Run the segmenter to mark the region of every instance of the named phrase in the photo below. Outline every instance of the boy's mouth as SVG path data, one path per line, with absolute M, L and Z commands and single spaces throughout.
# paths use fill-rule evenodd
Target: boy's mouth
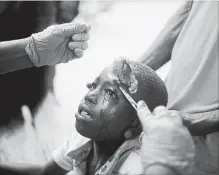
M 92 119 L 92 117 L 90 111 L 88 107 L 84 105 L 80 105 L 78 109 L 78 113 L 74 116 L 76 116 L 76 119 L 80 120 L 91 121 Z

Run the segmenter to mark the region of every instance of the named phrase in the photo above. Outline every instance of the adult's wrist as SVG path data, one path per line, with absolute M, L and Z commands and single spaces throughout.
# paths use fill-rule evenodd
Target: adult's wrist
M 27 68 L 32 67 L 34 66 L 32 62 L 30 60 L 28 55 L 25 51 L 25 48 L 30 38 L 29 37 L 27 38 L 9 41 L 6 41 L 0 42 L 0 74 L 6 73 L 18 70 Z

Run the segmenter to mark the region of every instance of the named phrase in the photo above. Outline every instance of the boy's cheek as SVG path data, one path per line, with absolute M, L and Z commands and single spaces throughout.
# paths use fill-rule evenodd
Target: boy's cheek
M 117 108 L 116 104 L 106 103 L 105 104 L 103 107 L 102 105 L 101 114 L 100 116 L 106 120 L 113 120 L 111 119 L 115 118 L 115 114 L 117 113 Z

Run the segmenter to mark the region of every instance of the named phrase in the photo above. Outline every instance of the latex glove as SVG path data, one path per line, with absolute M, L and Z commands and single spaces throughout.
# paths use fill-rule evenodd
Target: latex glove
M 30 40 L 26 46 L 25 50 L 33 64 L 38 67 L 46 65 L 55 65 L 59 63 L 65 63 L 73 59 L 83 57 L 83 52 L 88 46 L 87 41 L 89 37 L 88 33 L 90 29 L 90 26 L 84 24 L 76 23 L 66 23 L 59 25 L 54 25 L 47 28 L 41 32 L 32 34 Z
M 165 107 L 162 106 L 156 107 L 152 114 L 143 100 L 138 103 L 137 112 L 143 128 L 143 132 L 141 136 L 142 142 L 141 153 L 140 153 L 142 161 L 145 171 L 152 165 L 161 164 L 175 170 L 177 172 L 184 175 L 191 171 L 193 164 L 195 152 L 195 148 L 194 143 L 192 137 L 187 129 L 183 125 L 182 120 L 180 116 L 168 111 Z

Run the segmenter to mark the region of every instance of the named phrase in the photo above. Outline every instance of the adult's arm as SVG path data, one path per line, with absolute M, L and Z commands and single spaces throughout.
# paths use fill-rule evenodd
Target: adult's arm
M 144 175 L 182 175 L 180 174 L 173 169 L 163 165 L 153 165 L 147 169 L 144 173 L 146 174 Z
M 156 71 L 158 69 L 170 60 L 173 47 L 178 36 L 186 20 L 189 15 L 190 10 L 192 6 L 192 1 L 188 1 L 182 5 L 174 14 L 169 20 L 158 36 L 152 44 L 144 54 L 140 57 L 139 61 L 149 66 Z
M 195 136 L 201 136 L 209 134 L 214 132 L 218 132 L 219 130 L 219 111 L 217 108 L 217 110 L 201 113 L 191 114 L 181 113 L 180 111 L 180 116 L 182 117 L 184 124 L 189 130 L 192 135 Z
M 30 60 L 27 53 L 25 51 L 25 47 L 30 39 L 29 36 L 28 38 L 10 41 L 6 41 L 0 42 L 0 74 L 1 74 L 18 70 L 32 67 L 34 66 L 32 62 Z
M 22 69 L 29 68 L 34 66 L 32 62 L 30 60 L 24 49 L 28 42 L 29 38 L 24 38 L 26 39 L 23 39 L 11 41 L 0 42 L 0 74 L 14 71 Z M 36 18 L 36 30 L 33 32 L 39 32 L 43 30 L 50 25 L 55 23 L 55 13 L 56 11 L 55 6 L 55 2 L 49 2 L 35 2 L 36 4 L 37 17 Z
M 89 39 L 89 34 L 90 26 L 84 24 L 76 23 L 64 23 L 66 24 L 54 25 L 47 28 L 41 32 L 33 34 L 31 37 L 19 40 L 9 41 L 0 42 L 0 74 L 8 72 L 26 68 L 34 66 L 34 65 L 38 67 L 46 65 L 55 65 L 59 63 L 65 63 L 76 58 L 80 58 L 83 56 L 83 52 L 87 49 L 88 45 L 86 41 Z
M 47 165 L 43 167 L 37 166 L 24 166 L 19 165 L 15 166 L 4 165 L 0 164 L 0 174 L 3 175 L 64 175 L 68 172 L 67 171 L 58 166 L 54 161 L 50 161 Z

